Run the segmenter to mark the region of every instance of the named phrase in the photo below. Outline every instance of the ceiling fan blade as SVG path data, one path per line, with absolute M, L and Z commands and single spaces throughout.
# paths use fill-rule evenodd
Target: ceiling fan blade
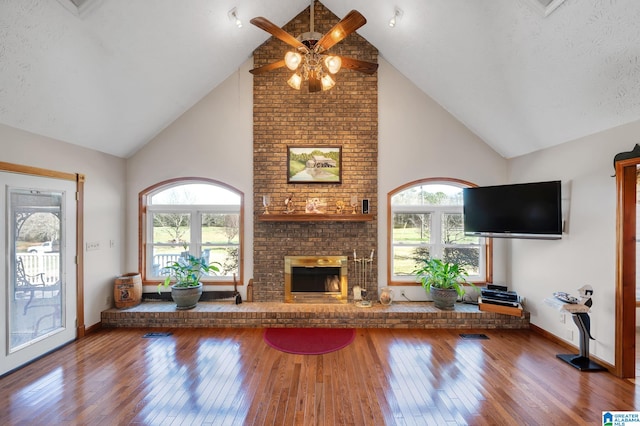
M 250 20 L 250 23 L 267 32 L 271 34 L 275 37 L 289 45 L 303 50 L 308 51 L 307 47 L 301 42 L 291 35 L 279 27 L 263 17 L 257 17 Z
M 316 43 L 314 50 L 318 53 L 327 50 L 361 27 L 367 22 L 364 16 L 355 10 L 352 10 Z
M 284 60 L 280 60 L 280 61 L 275 62 L 262 66 L 250 70 L 250 73 L 257 75 L 276 69 L 280 68 L 285 66 L 285 62 Z
M 356 59 L 345 57 L 340 57 L 341 61 L 341 67 L 364 73 L 369 75 L 373 74 L 377 71 L 378 65 L 377 63 L 368 62 Z
M 322 88 L 320 79 L 316 76 L 315 72 L 311 72 L 313 73 L 309 73 L 308 82 L 308 88 L 310 93 L 317 92 L 321 91 Z

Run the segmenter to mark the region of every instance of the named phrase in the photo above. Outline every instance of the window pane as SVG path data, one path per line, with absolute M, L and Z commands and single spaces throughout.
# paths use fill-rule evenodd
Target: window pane
M 175 186 L 161 191 L 151 197 L 149 204 L 160 205 L 240 205 L 240 196 L 237 194 L 225 188 L 208 184 L 185 184 L 183 185 Z
M 215 275 L 220 276 L 232 277 L 234 273 L 239 275 L 239 251 L 238 247 L 239 243 L 239 214 L 227 214 L 205 213 L 202 216 L 202 230 L 203 252 L 207 256 L 209 260 L 220 264 L 220 272 Z
M 408 205 L 459 206 L 463 206 L 462 188 L 450 185 L 436 184 L 430 184 L 426 185 L 421 185 L 410 188 L 397 194 L 392 197 L 392 205 Z
M 203 255 L 211 262 L 217 262 L 220 272 L 211 275 L 219 277 L 221 276 L 232 277 L 234 273 L 237 275 L 239 274 L 239 250 L 238 246 L 228 246 L 224 247 L 218 246 L 207 246 L 203 248 Z
M 465 241 L 464 229 L 463 225 L 462 214 L 458 213 L 443 213 L 441 223 L 442 227 L 441 234 L 442 240 L 441 242 L 445 244 L 459 244 Z
M 402 242 L 419 243 L 430 243 L 431 227 L 431 213 L 417 214 L 396 213 L 394 216 L 393 240 L 394 244 Z
M 209 243 L 212 244 L 239 244 L 239 214 L 220 214 L 206 213 L 202 215 L 202 238 L 203 244 Z
M 169 246 L 165 245 L 154 245 L 152 248 L 152 276 L 157 277 L 169 275 L 168 273 L 164 268 L 176 261 L 188 251 L 188 245 L 185 251 L 185 247 L 180 245 L 173 245 Z
M 444 248 L 444 260 L 446 261 L 460 264 L 469 275 L 478 275 L 480 270 L 479 263 L 480 252 L 478 247 L 457 247 L 453 248 Z
M 156 213 L 152 215 L 153 219 L 153 243 L 157 244 L 161 243 L 170 244 L 188 244 L 191 238 L 190 229 L 191 218 L 189 213 Z
M 427 247 L 409 247 L 393 246 L 393 275 L 399 276 L 416 275 L 412 272 L 420 265 L 419 259 L 428 258 L 431 250 Z

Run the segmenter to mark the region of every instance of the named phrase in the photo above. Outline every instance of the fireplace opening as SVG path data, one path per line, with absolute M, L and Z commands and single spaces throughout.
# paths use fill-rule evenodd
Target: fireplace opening
M 326 267 L 327 268 L 304 267 L 292 267 L 292 274 L 291 291 L 294 292 L 338 292 L 340 289 L 340 268 Z
M 306 302 L 315 303 L 322 303 L 347 302 L 347 257 L 343 256 L 285 256 L 285 302 L 292 303 L 302 303 Z

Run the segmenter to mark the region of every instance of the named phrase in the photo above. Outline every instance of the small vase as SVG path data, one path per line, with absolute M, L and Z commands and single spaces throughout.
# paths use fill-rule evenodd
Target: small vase
M 199 300 L 202 294 L 202 285 L 201 283 L 196 287 L 176 287 L 175 285 L 171 287 L 171 295 L 176 305 L 176 310 L 186 310 L 194 308 Z
M 380 303 L 383 305 L 389 305 L 392 303 L 393 299 L 393 291 L 391 288 L 387 287 L 383 287 L 381 291 L 380 298 Z

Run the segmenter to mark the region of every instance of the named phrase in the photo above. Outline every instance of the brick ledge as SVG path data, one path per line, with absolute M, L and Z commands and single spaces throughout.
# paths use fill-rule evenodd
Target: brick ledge
M 388 306 L 377 303 L 370 308 L 361 308 L 351 304 L 299 304 L 264 302 L 247 302 L 237 305 L 229 301 L 216 302 L 199 302 L 195 309 L 184 311 L 176 311 L 174 302 L 144 302 L 137 306 L 123 309 L 112 308 L 101 312 L 101 325 L 106 328 L 125 327 L 189 328 L 223 327 L 250 328 L 273 327 L 344 327 L 367 328 L 415 328 L 492 329 L 529 329 L 530 314 L 526 310 L 521 318 L 492 312 L 480 311 L 476 305 L 456 304 L 455 311 L 443 311 L 434 307 L 433 302 L 396 302 Z

